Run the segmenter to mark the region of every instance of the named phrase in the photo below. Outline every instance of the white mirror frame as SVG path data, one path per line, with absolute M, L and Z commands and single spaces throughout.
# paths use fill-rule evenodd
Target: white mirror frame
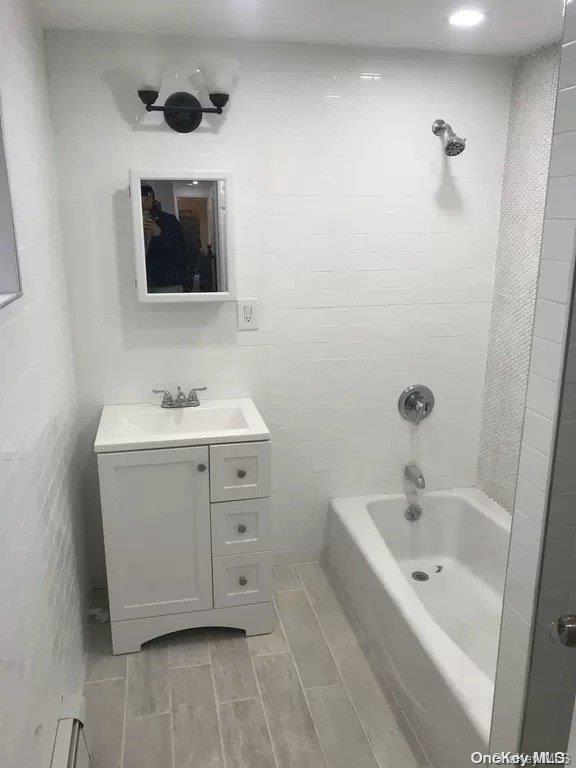
M 132 169 L 130 173 L 130 191 L 133 221 L 137 294 L 140 302 L 163 303 L 197 303 L 233 301 L 236 297 L 235 286 L 235 268 L 232 220 L 232 185 L 231 176 L 228 172 L 214 171 L 174 171 L 147 169 Z M 146 272 L 146 257 L 143 236 L 143 219 L 141 201 L 141 181 L 187 181 L 191 179 L 226 182 L 226 200 L 222 203 L 219 199 L 219 207 L 223 207 L 225 216 L 218 216 L 219 238 L 226 265 L 226 292 L 181 293 L 149 293 Z

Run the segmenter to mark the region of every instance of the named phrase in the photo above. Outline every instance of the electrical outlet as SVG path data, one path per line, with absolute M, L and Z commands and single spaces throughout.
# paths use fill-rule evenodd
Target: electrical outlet
M 237 305 L 238 317 L 238 330 L 254 330 L 258 329 L 260 320 L 260 306 L 258 298 L 248 298 L 246 299 L 238 299 Z

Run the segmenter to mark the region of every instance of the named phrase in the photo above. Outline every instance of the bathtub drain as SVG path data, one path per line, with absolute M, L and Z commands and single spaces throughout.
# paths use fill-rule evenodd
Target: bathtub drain
M 429 575 L 425 572 L 421 571 L 415 571 L 411 573 L 412 577 L 412 578 L 418 581 L 425 581 L 429 579 Z

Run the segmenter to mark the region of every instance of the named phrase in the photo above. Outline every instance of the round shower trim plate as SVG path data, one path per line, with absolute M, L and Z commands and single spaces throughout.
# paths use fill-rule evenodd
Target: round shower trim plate
M 404 390 L 401 394 L 398 403 L 398 410 L 403 419 L 417 425 L 431 414 L 434 408 L 435 400 L 433 393 L 430 388 L 425 385 L 411 385 Z

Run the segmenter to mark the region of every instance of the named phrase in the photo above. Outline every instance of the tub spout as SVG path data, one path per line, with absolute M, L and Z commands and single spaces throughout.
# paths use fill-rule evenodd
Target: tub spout
M 416 465 L 406 465 L 404 471 L 404 476 L 406 480 L 414 485 L 418 489 L 423 490 L 426 486 L 425 482 L 425 478 L 420 468 Z

